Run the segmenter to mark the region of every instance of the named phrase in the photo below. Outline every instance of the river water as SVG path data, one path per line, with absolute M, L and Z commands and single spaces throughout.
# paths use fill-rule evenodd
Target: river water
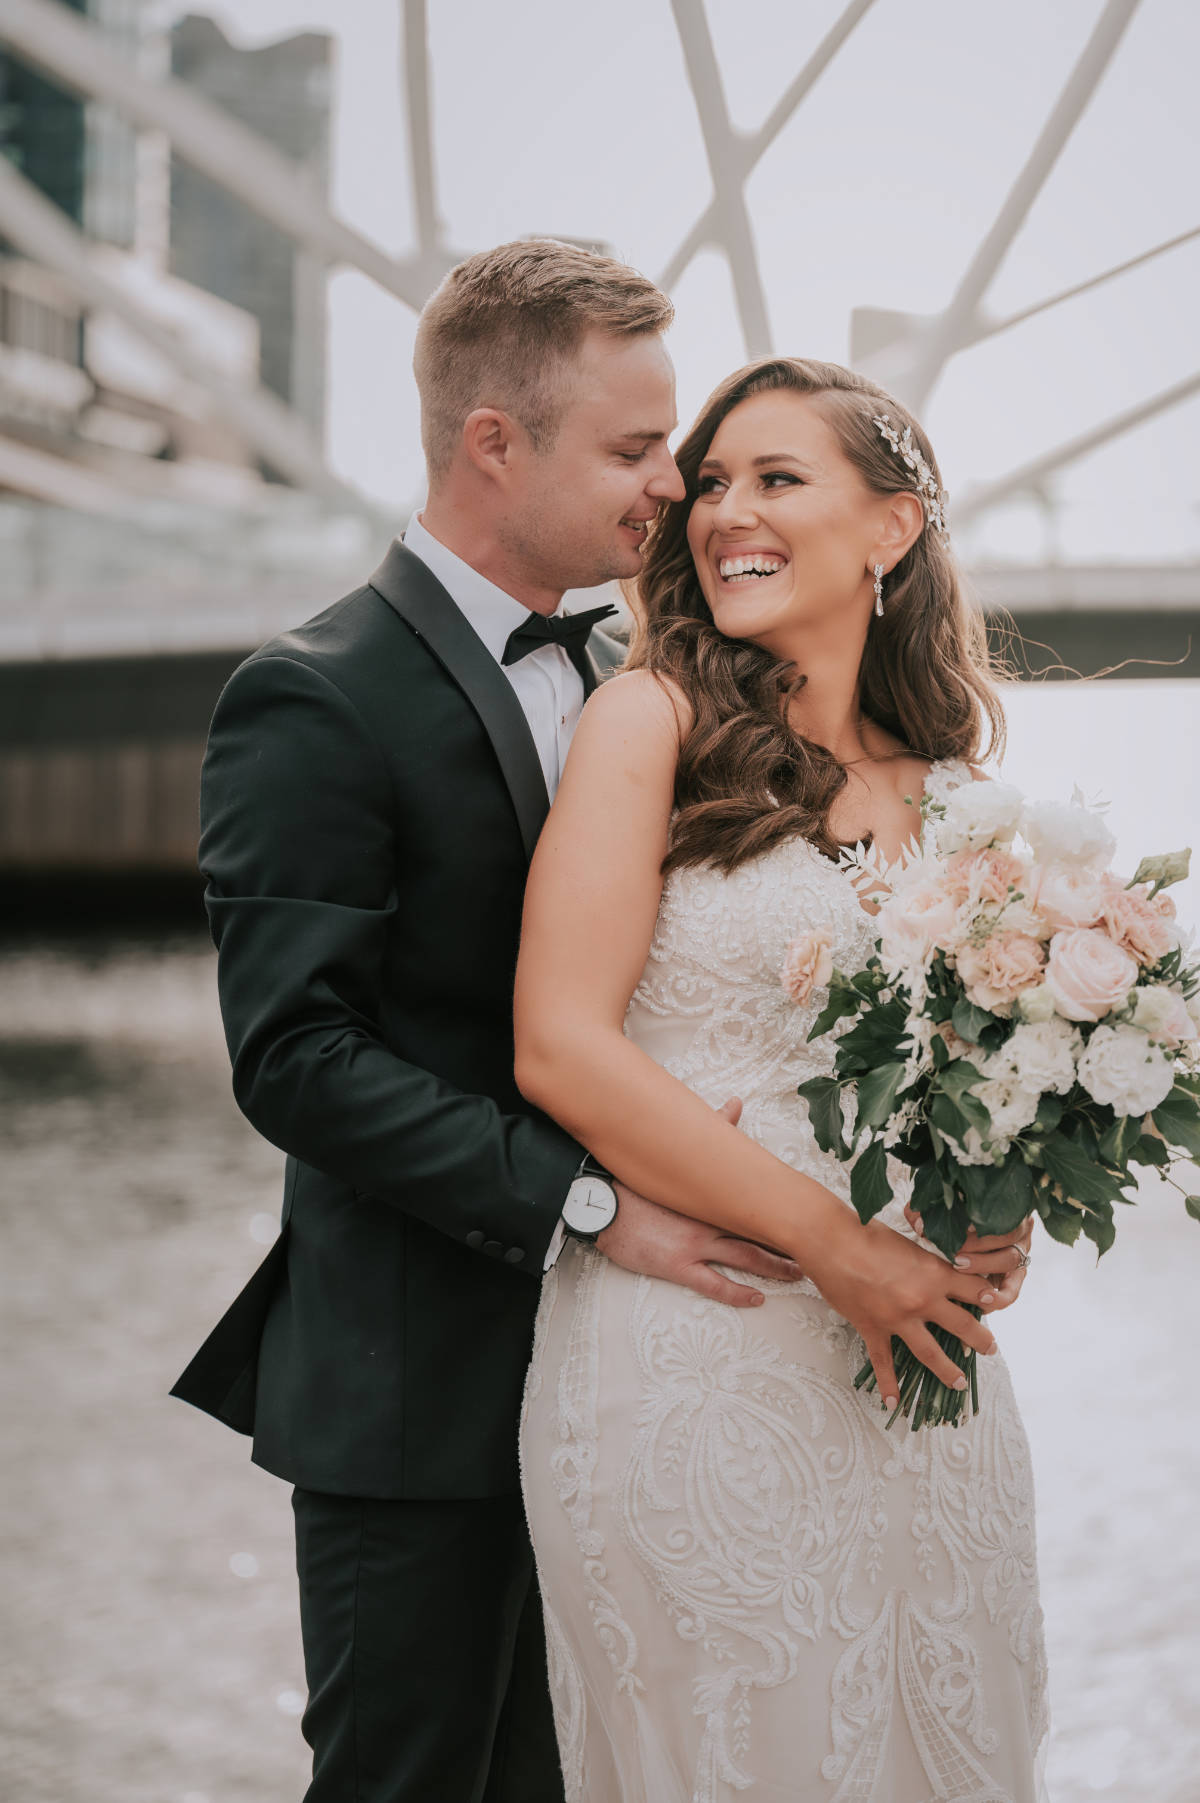
M 248 1465 L 245 1443 L 164 1393 L 274 1234 L 282 1159 L 249 1130 L 232 1105 L 215 1001 L 212 957 L 199 925 L 189 930 L 42 937 L 32 930 L 0 947 L 0 1144 L 6 1455 L 0 1465 L 0 1565 L 7 1622 L 0 1643 L 0 1756 L 5 1794 L 26 1803 L 294 1803 L 306 1771 L 296 1718 L 303 1690 L 286 1488 Z M 1035 1268 L 1019 1306 L 997 1323 L 1033 1440 L 1055 1724 L 1050 1783 L 1053 1803 L 1197 1803 L 1200 1798 L 1200 1460 L 1192 1322 L 1200 1261 L 1200 1232 L 1172 1193 L 1149 1188 L 1104 1263 L 1038 1239 Z M 1009 775 L 1032 793 L 1107 795 L 1125 859 L 1200 839 L 1196 756 L 1200 687 L 1165 682 L 1021 691 L 1013 697 Z M 1195 883 L 1181 897 L 1181 913 L 1200 921 Z

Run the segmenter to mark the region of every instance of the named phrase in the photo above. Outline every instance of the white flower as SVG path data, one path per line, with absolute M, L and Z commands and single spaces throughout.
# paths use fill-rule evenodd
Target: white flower
M 987 1108 L 992 1123 L 988 1143 L 994 1150 L 999 1142 L 1007 1142 L 1032 1123 L 1037 1113 L 1040 1097 L 1036 1091 L 1024 1087 L 1021 1083 L 1003 1078 L 990 1078 L 975 1086 L 972 1092 Z
M 1095 1101 L 1112 1106 L 1117 1115 L 1140 1117 L 1158 1106 L 1170 1091 L 1174 1080 L 1174 1066 L 1169 1056 L 1136 1027 L 1123 1024 L 1114 1027 L 1100 1026 L 1095 1029 L 1078 1066 L 1079 1081 Z
M 1180 992 L 1166 985 L 1156 984 L 1138 987 L 1130 998 L 1132 1006 L 1131 1023 L 1155 1040 L 1174 1045 L 1196 1038 L 1197 1025 Z
M 987 1165 L 995 1163 L 997 1155 L 1004 1156 L 1010 1148 L 1008 1142 L 992 1139 L 985 1146 L 978 1129 L 970 1127 L 961 1143 L 948 1135 L 944 1136 L 953 1151 L 956 1162 L 963 1165 Z
M 1185 1003 L 1195 1025 L 1200 1029 L 1200 990 L 1197 990 Z
M 1081 865 L 1102 869 L 1108 864 L 1115 850 L 1115 839 L 1099 813 L 1082 805 L 1080 799 L 1073 799 L 1070 804 L 1048 800 L 1032 802 L 1026 805 L 1020 821 L 1020 829 L 1039 861 Z
M 1034 1023 L 1047 1021 L 1055 1017 L 1056 1007 L 1053 994 L 1048 985 L 1044 982 L 1022 992 L 1015 1005 L 1015 1012 L 1021 1020 Z
M 1018 1025 L 1005 1043 L 988 1061 L 988 1077 L 1006 1080 L 1037 1096 L 1047 1092 L 1066 1094 L 1075 1084 L 1077 1060 L 1083 1046 L 1082 1034 L 1066 1020 L 1056 1017 L 1046 1020 Z
M 945 811 L 937 832 L 938 847 L 944 856 L 964 849 L 977 849 L 994 844 L 1010 844 L 1021 818 L 1024 797 L 1014 786 L 989 780 L 967 783 L 954 790 L 945 803 Z

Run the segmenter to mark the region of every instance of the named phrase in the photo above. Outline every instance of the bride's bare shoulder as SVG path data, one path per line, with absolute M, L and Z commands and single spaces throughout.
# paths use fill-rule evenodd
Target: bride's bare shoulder
M 600 684 L 586 704 L 583 719 L 595 730 L 614 735 L 643 737 L 668 735 L 676 748 L 689 729 L 693 718 L 693 711 L 682 689 L 670 678 L 642 668 L 616 674 Z

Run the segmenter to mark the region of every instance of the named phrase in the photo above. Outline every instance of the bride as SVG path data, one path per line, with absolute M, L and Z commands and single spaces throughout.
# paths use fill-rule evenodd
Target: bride
M 1002 727 L 978 620 L 968 613 L 947 544 L 940 479 L 924 432 L 883 389 L 836 365 L 775 358 L 738 371 L 711 398 L 677 456 L 687 495 L 664 510 L 645 553 L 639 635 L 631 665 L 589 701 L 531 874 L 516 995 L 519 1086 L 643 1195 L 794 1256 L 805 1277 L 755 1280 L 763 1305 L 742 1311 L 634 1273 L 575 1238 L 545 1279 L 521 1428 L 524 1490 L 545 1604 L 556 1719 L 569 1803 L 721 1803 L 745 1792 L 765 1803 L 1036 1803 L 1048 1722 L 1028 1448 L 1002 1360 L 980 1362 L 980 1414 L 957 1430 L 886 1428 L 885 1408 L 852 1385 L 867 1347 L 885 1400 L 896 1391 L 880 1296 L 908 1297 L 904 1339 L 947 1382 L 959 1376 L 924 1325 L 934 1320 L 986 1353 L 995 1340 L 960 1304 L 1005 1305 L 1017 1288 L 953 1269 L 916 1241 L 899 1194 L 885 1217 L 864 1229 L 848 1204 L 848 1170 L 817 1150 L 796 1086 L 832 1066 L 830 1042 L 807 1040 L 824 991 L 780 980 L 791 944 L 822 928 L 839 968 L 854 969 L 871 947 L 871 919 L 837 858 L 839 845 L 869 839 L 890 859 L 917 832 L 919 800 L 970 780 L 984 729 Z M 716 1108 L 732 1092 L 744 1104 L 739 1127 Z

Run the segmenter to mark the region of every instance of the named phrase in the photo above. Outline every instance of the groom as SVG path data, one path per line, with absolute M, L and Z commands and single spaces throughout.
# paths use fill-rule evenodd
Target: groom
M 562 592 L 636 575 L 648 522 L 684 488 L 666 442 L 675 422 L 673 371 L 662 341 L 672 305 L 650 282 L 618 262 L 554 242 L 521 242 L 473 257 L 454 270 L 421 315 L 415 353 L 430 499 L 365 586 L 259 651 L 233 675 L 217 706 L 203 775 L 201 860 L 237 1101 L 257 1130 L 287 1153 L 282 1236 L 173 1391 L 252 1437 L 254 1461 L 292 1484 L 308 1700 L 302 1728 L 314 1754 L 309 1803 L 561 1803 L 539 1597 L 521 1505 L 516 1457 L 518 1412 L 543 1264 L 561 1238 L 560 1214 L 584 1149 L 522 1099 L 513 1082 L 512 988 L 526 870 L 595 668 L 585 648 L 591 613 L 562 616 Z M 660 1209 L 618 1185 L 619 1212 L 598 1243 L 618 1263 L 748 1307 L 761 1297 L 713 1267 L 794 1278 L 790 1262 Z

